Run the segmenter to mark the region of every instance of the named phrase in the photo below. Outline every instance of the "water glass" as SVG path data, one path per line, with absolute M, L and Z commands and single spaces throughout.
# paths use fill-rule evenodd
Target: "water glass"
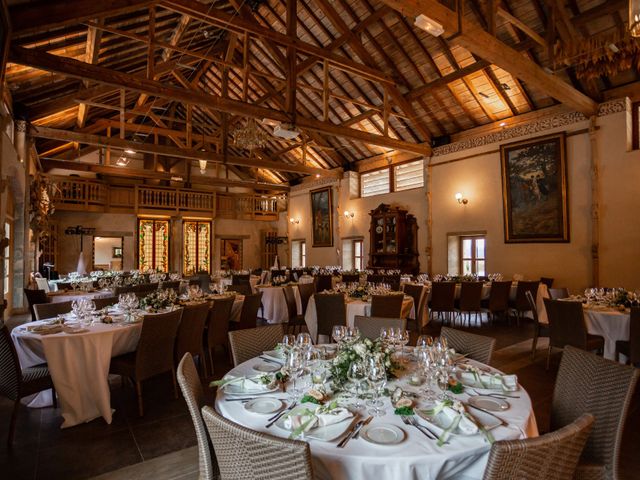
M 380 398 L 380 394 L 385 385 L 387 380 L 385 367 L 383 359 L 376 357 L 371 357 L 368 362 L 367 375 L 367 381 L 373 392 L 374 397 L 371 405 L 374 407 L 368 412 L 373 416 L 381 416 L 385 414 L 384 410 L 381 408 L 383 404 Z

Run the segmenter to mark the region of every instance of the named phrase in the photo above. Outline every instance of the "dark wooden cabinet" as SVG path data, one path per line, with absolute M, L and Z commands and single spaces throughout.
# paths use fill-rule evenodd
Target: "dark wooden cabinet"
M 371 219 L 370 230 L 370 248 L 368 268 L 373 270 L 386 269 L 400 269 L 402 273 L 415 274 L 419 273 L 419 256 L 417 244 L 417 225 L 416 218 L 405 210 L 385 204 L 382 204 L 370 212 Z

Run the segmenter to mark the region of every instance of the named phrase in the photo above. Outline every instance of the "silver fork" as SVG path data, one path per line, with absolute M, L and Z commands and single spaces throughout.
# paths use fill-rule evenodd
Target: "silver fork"
M 438 437 L 434 432 L 425 425 L 420 424 L 417 419 L 413 416 L 408 416 L 410 417 L 407 417 L 410 423 L 418 428 L 419 428 L 430 433 L 436 440 Z M 450 442 L 445 442 L 446 445 Z
M 427 430 L 422 430 L 419 425 L 415 424 L 410 421 L 409 417 L 403 415 L 401 418 L 404 423 L 409 426 L 413 426 L 419 431 L 429 438 L 429 439 L 434 440 L 436 439 L 431 433 L 426 431 Z

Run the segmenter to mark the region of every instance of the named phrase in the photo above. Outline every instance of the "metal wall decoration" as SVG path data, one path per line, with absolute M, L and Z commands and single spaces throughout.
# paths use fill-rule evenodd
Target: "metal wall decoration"
M 329 247 L 333 246 L 332 190 L 331 186 L 330 187 L 314 190 L 310 192 L 312 223 L 312 247 Z
M 505 243 L 569 242 L 570 236 L 568 204 L 567 170 L 565 150 L 565 134 L 561 133 L 530 140 L 522 141 L 501 146 L 501 155 Z

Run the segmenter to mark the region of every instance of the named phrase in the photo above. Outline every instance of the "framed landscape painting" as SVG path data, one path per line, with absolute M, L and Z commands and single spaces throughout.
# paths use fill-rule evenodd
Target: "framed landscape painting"
M 329 247 L 333 246 L 332 223 L 332 192 L 331 187 L 327 187 L 321 189 L 310 191 L 311 204 L 312 226 L 312 247 Z
M 501 160 L 505 243 L 569 242 L 568 191 L 564 132 L 534 139 L 508 144 L 501 146 Z

